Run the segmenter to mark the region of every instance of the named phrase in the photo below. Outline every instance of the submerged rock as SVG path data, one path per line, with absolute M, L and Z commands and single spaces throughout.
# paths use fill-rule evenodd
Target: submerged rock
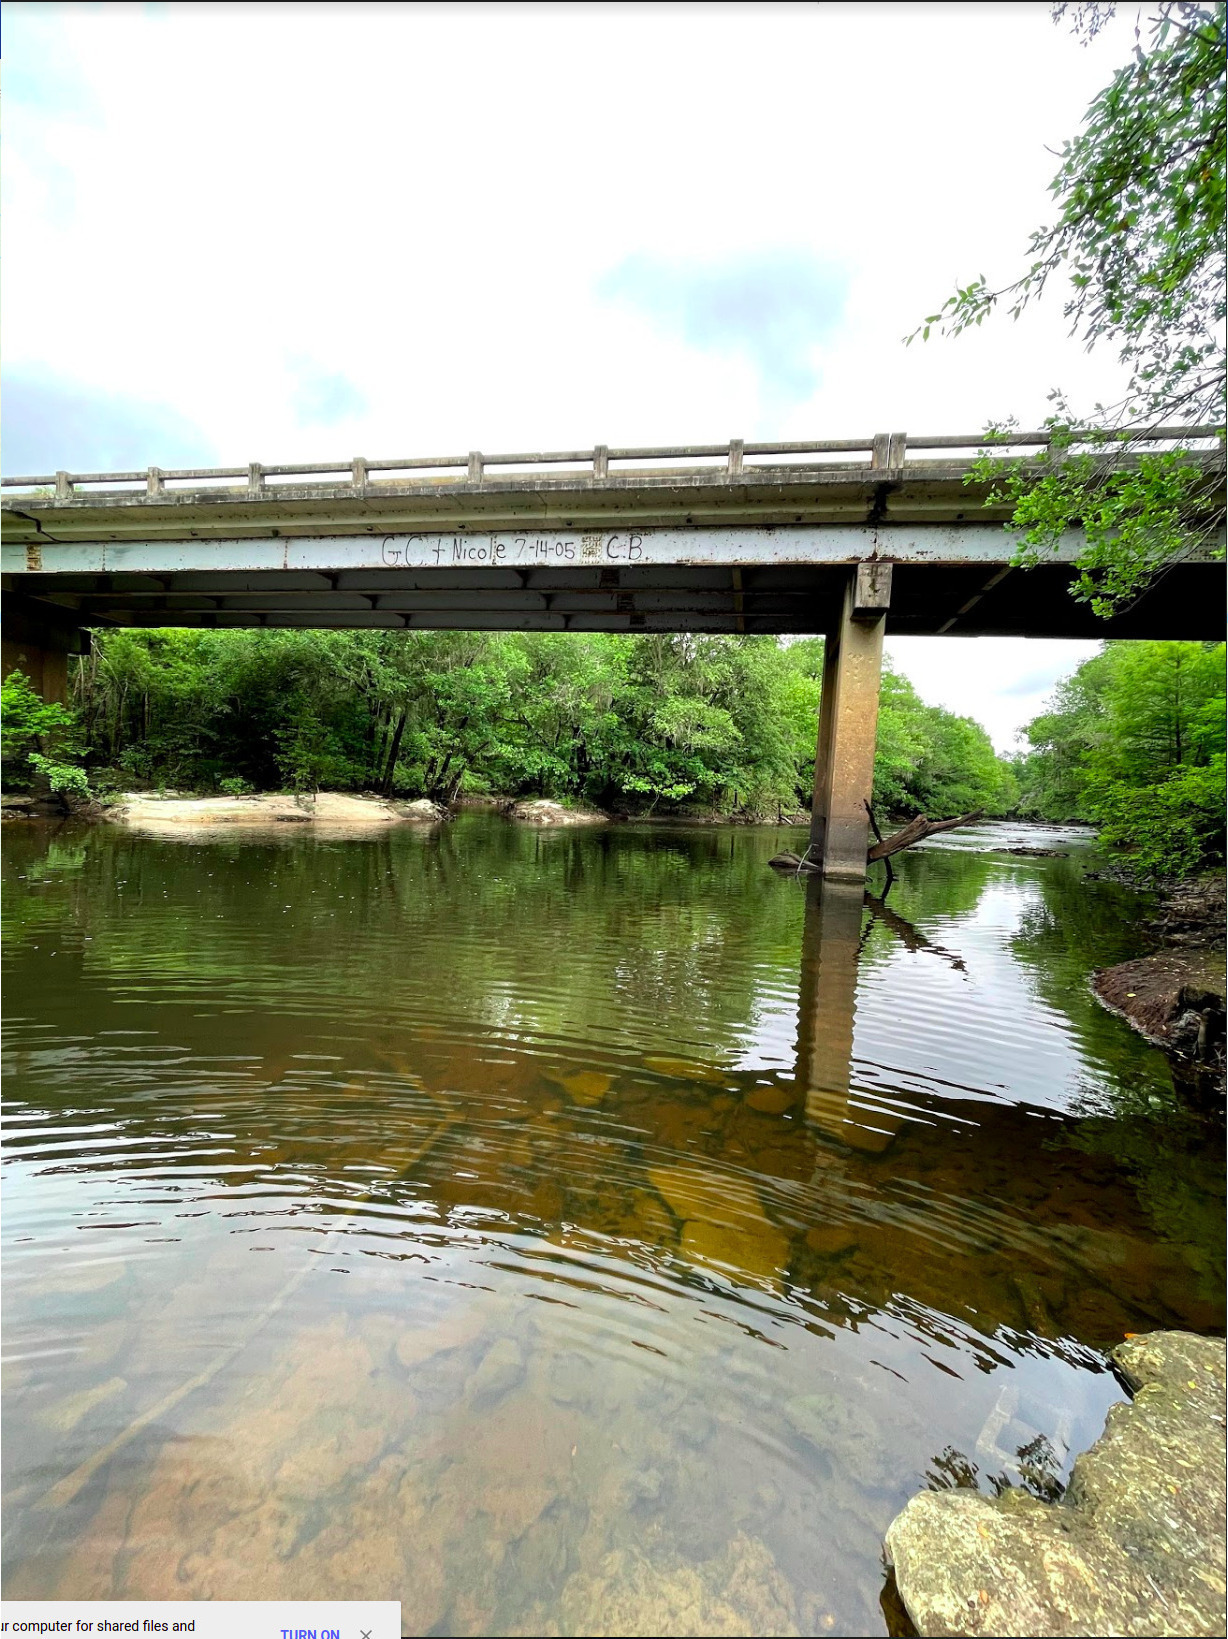
M 126 1379 L 115 1376 L 100 1384 L 72 1395 L 49 1408 L 41 1419 L 47 1426 L 61 1433 L 69 1432 L 98 1405 L 127 1389 Z
M 1075 1462 L 1069 1487 L 1061 1503 L 1045 1503 L 1020 1489 L 991 1500 L 968 1489 L 915 1496 L 890 1527 L 885 1541 L 902 1600 L 920 1635 L 1223 1635 L 1225 1603 L 1225 1343 L 1182 1332 L 1160 1332 L 1130 1340 L 1113 1350 L 1113 1358 L 1135 1399 L 1110 1411 L 1102 1438 Z
M 809 1249 L 821 1255 L 836 1256 L 849 1251 L 858 1245 L 860 1237 L 859 1230 L 849 1223 L 831 1223 L 813 1226 L 805 1234 L 805 1244 Z
M 655 1073 L 679 1080 L 697 1081 L 717 1085 L 724 1085 L 729 1078 L 727 1073 L 718 1067 L 670 1055 L 658 1054 L 649 1054 L 644 1056 L 642 1061 L 645 1067 Z
M 613 1083 L 613 1076 L 607 1073 L 589 1070 L 566 1072 L 545 1072 L 546 1078 L 563 1089 L 572 1101 L 583 1106 L 592 1106 L 600 1103 Z
M 719 1556 L 694 1564 L 667 1557 L 653 1558 L 633 1548 L 619 1548 L 607 1553 L 593 1568 L 579 1571 L 566 1581 L 556 1609 L 542 1603 L 532 1614 L 532 1620 L 501 1630 L 513 1634 L 587 1634 L 597 1636 L 628 1636 L 654 1634 L 685 1636 L 735 1635 L 786 1636 L 798 1634 L 797 1613 L 789 1585 L 764 1542 L 739 1532 Z
M 503 1337 L 494 1342 L 466 1384 L 464 1397 L 472 1405 L 490 1404 L 501 1398 L 520 1383 L 525 1373 L 525 1360 L 521 1348 L 512 1338 Z
M 746 1106 L 762 1113 L 781 1114 L 793 1107 L 798 1099 L 797 1088 L 775 1084 L 770 1084 L 755 1088 L 745 1099 Z
M 714 1267 L 735 1279 L 747 1279 L 777 1288 L 788 1267 L 790 1255 L 790 1241 L 784 1233 L 766 1221 L 759 1224 L 740 1224 L 736 1227 L 695 1220 L 684 1223 L 680 1241 L 680 1251 L 689 1261 Z

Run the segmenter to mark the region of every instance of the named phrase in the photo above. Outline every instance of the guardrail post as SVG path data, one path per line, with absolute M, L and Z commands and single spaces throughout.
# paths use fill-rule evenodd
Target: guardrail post
M 873 437 L 871 464 L 871 468 L 901 468 L 906 460 L 907 434 L 902 432 L 877 434 Z
M 67 471 L 57 471 L 55 477 L 55 493 L 57 499 L 71 498 L 74 492 L 73 485 Z
M 150 466 L 147 472 L 147 496 L 152 498 L 163 495 L 165 489 L 164 476 L 161 468 Z
M 738 439 L 731 439 L 729 444 L 727 468 L 727 476 L 731 478 L 740 477 L 743 472 L 744 448 L 744 440 Z
M 468 481 L 481 483 L 483 476 L 483 457 L 480 451 L 470 451 L 468 465 Z
M 368 480 L 367 463 L 365 458 L 354 457 L 351 466 L 351 485 L 357 490 L 365 490 Z
M 608 478 L 609 462 L 608 447 L 604 445 L 599 445 L 594 448 L 592 461 L 594 481 L 603 481 Z
M 253 497 L 260 497 L 264 491 L 263 466 L 259 463 L 250 463 L 248 469 L 248 496 Z

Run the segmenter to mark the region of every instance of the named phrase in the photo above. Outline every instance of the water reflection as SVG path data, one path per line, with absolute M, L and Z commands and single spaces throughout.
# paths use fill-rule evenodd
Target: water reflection
M 1003 862 L 948 850 L 905 860 L 887 901 L 770 877 L 771 832 L 530 836 L 486 820 L 436 836 L 195 846 L 108 836 L 8 839 L 4 1591 L 11 1597 L 401 1597 L 408 1632 L 879 1632 L 881 1531 L 911 1492 L 963 1463 L 975 1484 L 1059 1482 L 1118 1394 L 1100 1352 L 1129 1329 L 1222 1323 L 1222 1137 L 1174 1114 L 1162 1059 L 1086 998 L 1081 975 L 1130 948 L 1113 891 L 1099 901 L 1065 862 Z M 1063 937 L 1066 895 L 1091 901 Z
M 807 1121 L 853 1148 L 879 1154 L 889 1145 L 899 1122 L 887 1112 L 871 1112 L 865 1105 L 851 1104 L 849 1095 L 858 964 L 862 941 L 863 903 L 869 903 L 889 926 L 910 928 L 913 948 L 917 948 L 915 929 L 885 909 L 885 905 L 858 887 L 812 876 L 805 883 L 806 899 L 799 994 L 797 1082 L 803 1093 Z

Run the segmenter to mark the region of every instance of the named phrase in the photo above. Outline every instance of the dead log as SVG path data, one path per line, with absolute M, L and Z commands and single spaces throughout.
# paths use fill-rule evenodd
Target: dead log
M 983 811 L 977 810 L 943 821 L 931 821 L 923 815 L 918 815 L 899 831 L 893 835 L 875 844 L 868 852 L 868 862 L 883 860 L 933 835 L 974 823 L 983 817 Z
M 983 818 L 983 811 L 977 810 L 954 818 L 932 822 L 923 815 L 918 815 L 898 832 L 884 839 L 872 813 L 869 819 L 878 841 L 868 850 L 867 863 L 883 861 L 890 873 L 889 857 L 933 835 L 973 823 Z M 810 848 L 805 856 L 798 856 L 795 852 L 787 850 L 771 859 L 768 864 L 774 869 L 796 873 L 821 874 L 822 866 L 809 858 Z

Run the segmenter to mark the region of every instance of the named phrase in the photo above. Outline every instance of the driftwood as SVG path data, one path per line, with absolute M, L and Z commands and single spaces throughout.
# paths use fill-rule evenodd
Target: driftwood
M 930 821 L 923 815 L 918 815 L 899 831 L 886 839 L 881 839 L 868 850 L 868 862 L 883 860 L 935 834 L 974 823 L 983 817 L 983 811 L 977 810 L 943 821 Z
M 933 835 L 974 823 L 983 817 L 983 810 L 972 811 L 951 819 L 932 821 L 919 814 L 898 832 L 884 839 L 872 812 L 867 804 L 871 825 L 877 840 L 868 850 L 866 863 L 885 862 L 890 875 L 889 857 Z M 818 875 L 823 867 L 810 859 L 810 848 L 801 857 L 788 849 L 771 859 L 768 864 L 776 870 Z

